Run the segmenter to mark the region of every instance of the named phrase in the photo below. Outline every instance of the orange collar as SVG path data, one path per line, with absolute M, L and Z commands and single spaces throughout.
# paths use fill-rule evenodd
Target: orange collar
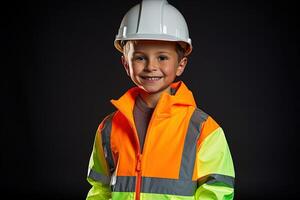
M 195 106 L 196 108 L 196 104 L 192 93 L 186 86 L 182 81 L 179 81 L 171 84 L 171 88 L 173 88 L 178 91 L 176 91 L 175 95 L 171 95 L 166 92 L 162 93 L 162 94 L 159 100 L 155 109 L 156 114 L 162 115 L 166 116 L 171 114 L 172 107 L 177 105 L 184 106 Z M 121 112 L 129 119 L 133 121 L 133 110 L 136 96 L 138 95 L 141 89 L 137 87 L 132 87 L 134 88 L 129 89 L 126 93 L 117 100 L 111 100 L 111 103 Z

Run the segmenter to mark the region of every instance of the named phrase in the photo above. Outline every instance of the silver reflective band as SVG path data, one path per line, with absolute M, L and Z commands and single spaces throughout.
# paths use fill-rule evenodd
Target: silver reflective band
M 198 180 L 198 185 L 206 184 L 210 185 L 212 184 L 219 183 L 224 184 L 229 187 L 234 188 L 234 177 L 229 176 L 220 174 L 212 174 L 205 176 Z
M 171 195 L 188 196 L 193 196 L 197 188 L 197 183 L 196 181 L 188 180 L 175 179 L 157 178 L 143 177 L 142 181 L 142 185 L 141 192 L 148 193 L 167 194 Z
M 90 178 L 98 182 L 105 184 L 109 184 L 110 182 L 110 177 L 105 175 L 103 175 L 97 172 L 92 169 L 89 169 L 88 176 Z
M 189 123 L 188 130 L 186 135 L 182 157 L 180 170 L 179 179 L 187 180 L 191 180 L 193 175 L 194 168 L 196 155 L 197 141 L 200 135 L 200 130 L 202 123 L 206 121 L 208 117 L 208 115 L 200 109 L 196 108 L 192 115 Z
M 114 115 L 114 113 L 110 114 L 104 123 L 104 125 L 103 130 L 101 135 L 102 137 L 102 144 L 105 156 L 105 157 L 107 160 L 109 167 L 111 175 L 114 172 L 115 166 L 113 158 L 113 156 L 111 148 L 111 135 L 112 123 L 112 119 Z
M 135 176 L 117 176 L 116 179 L 116 183 L 112 188 L 113 192 L 135 192 L 135 188 L 136 178 Z
M 196 181 L 188 180 L 168 179 L 162 178 L 142 177 L 142 181 L 141 190 L 142 193 L 146 193 L 167 194 L 172 195 L 189 196 L 193 196 L 195 192 L 197 187 L 197 183 Z M 113 192 L 135 192 L 135 183 L 136 177 L 132 176 L 118 176 L 116 185 L 113 188 Z

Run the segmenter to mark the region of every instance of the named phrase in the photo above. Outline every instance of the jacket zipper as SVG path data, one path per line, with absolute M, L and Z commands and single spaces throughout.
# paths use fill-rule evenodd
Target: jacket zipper
M 149 136 L 149 131 L 152 124 L 153 119 L 152 119 L 155 113 L 156 109 L 155 109 L 153 113 L 147 128 L 145 140 L 142 152 L 142 155 L 141 152 L 139 141 L 139 139 L 137 136 L 138 144 L 138 148 L 137 161 L 136 170 L 137 174 L 136 187 L 136 196 L 135 200 L 140 200 L 140 196 L 142 180 L 142 172 L 141 170 L 142 156 L 144 153 L 147 140 L 147 139 Z M 136 134 L 138 137 L 137 131 Z
M 141 151 L 139 141 L 138 134 L 136 130 L 137 130 L 134 124 L 134 126 L 133 126 L 135 131 L 138 147 L 137 161 L 136 170 L 137 174 L 136 185 L 136 196 L 135 200 L 140 200 L 141 187 L 142 181 L 142 173 L 141 168 L 142 158 L 142 154 L 144 154 L 146 143 L 149 133 L 150 128 L 152 124 L 153 119 L 152 119 L 157 109 L 155 107 L 155 109 L 152 114 L 152 116 L 148 125 L 147 132 L 146 130 L 146 135 L 144 145 L 142 152 L 141 154 Z
M 136 140 L 137 150 L 138 150 L 136 159 L 137 157 L 136 169 L 135 169 L 137 174 L 136 178 L 135 195 L 135 200 L 140 200 L 141 181 L 142 177 L 141 164 L 141 160 L 142 156 L 140 146 L 137 130 L 133 122 L 131 125 L 131 127 L 134 131 L 135 136 Z
M 142 175 L 141 170 L 141 160 L 142 156 L 143 155 L 139 154 L 137 156 L 137 161 L 136 170 L 137 174 L 136 185 L 136 200 L 140 200 L 140 193 L 142 178 L 141 173 Z

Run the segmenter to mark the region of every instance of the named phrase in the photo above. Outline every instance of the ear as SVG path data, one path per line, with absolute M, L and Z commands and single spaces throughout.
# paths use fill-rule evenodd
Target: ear
M 128 61 L 127 60 L 125 56 L 123 54 L 121 58 L 122 64 L 123 65 L 128 76 L 130 76 L 129 67 Z
M 178 66 L 176 70 L 176 76 L 180 76 L 184 71 L 185 68 L 187 64 L 188 59 L 186 58 L 188 57 L 183 57 L 178 64 Z

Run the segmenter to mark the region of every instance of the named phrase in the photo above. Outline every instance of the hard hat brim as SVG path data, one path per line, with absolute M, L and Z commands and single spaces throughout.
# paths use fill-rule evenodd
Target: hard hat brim
M 185 56 L 189 55 L 190 54 L 192 50 L 191 39 L 187 39 L 187 41 L 180 39 L 182 38 L 175 37 L 171 35 L 163 34 L 134 34 L 130 35 L 127 35 L 125 38 L 124 36 L 120 37 L 116 36 L 114 43 L 115 48 L 122 53 L 123 53 L 123 47 L 121 44 L 122 41 L 137 40 L 151 40 L 164 41 L 168 41 L 181 43 L 185 43 L 186 45 L 185 50 L 186 48 Z

